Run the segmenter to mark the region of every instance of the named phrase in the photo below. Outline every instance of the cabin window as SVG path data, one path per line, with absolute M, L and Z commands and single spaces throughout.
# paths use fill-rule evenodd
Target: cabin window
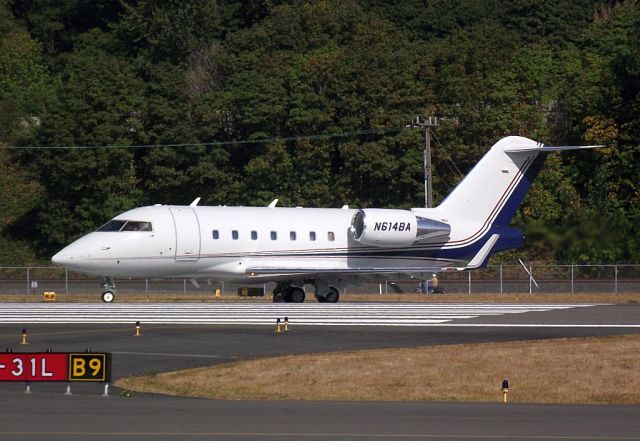
M 291 231 L 290 234 L 290 239 L 291 241 L 295 241 L 296 239 L 296 233 L 295 231 Z
M 309 233 L 309 237 L 310 241 L 315 241 L 316 239 L 316 235 L 315 231 L 310 231 Z
M 334 232 L 328 232 L 328 241 L 335 241 L 335 236 Z
M 270 234 L 271 240 L 277 240 L 277 232 L 275 231 L 271 231 Z
M 233 230 L 232 233 L 232 238 L 233 240 L 237 240 L 238 238 L 238 232 L 237 230 Z
M 251 231 L 251 239 L 253 240 L 257 240 L 258 236 L 258 235 L 257 231 Z
M 219 232 L 218 230 L 214 230 L 213 229 L 212 234 L 214 240 L 218 240 L 219 238 Z
M 119 231 L 123 227 L 126 222 L 127 221 L 121 220 L 110 220 L 110 221 L 103 225 L 99 228 L 96 230 L 99 232 L 115 232 Z
M 121 231 L 143 231 L 148 232 L 152 231 L 152 226 L 150 222 L 134 221 L 127 221 L 126 225 L 123 227 Z

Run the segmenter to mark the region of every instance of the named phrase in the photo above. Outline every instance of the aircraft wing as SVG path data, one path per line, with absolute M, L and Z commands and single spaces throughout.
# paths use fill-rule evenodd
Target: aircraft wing
M 395 274 L 430 273 L 442 271 L 443 267 L 406 267 L 402 268 L 398 267 L 392 268 L 387 267 L 381 268 L 374 268 L 370 267 L 364 268 L 337 268 L 333 269 L 319 268 L 293 268 L 259 267 L 248 269 L 246 273 L 249 277 L 268 275 L 277 275 L 288 276 L 286 275 L 301 276 L 332 275 L 385 274 Z
M 400 274 L 409 275 L 414 274 L 433 273 L 445 271 L 458 271 L 474 269 L 481 267 L 487 260 L 492 249 L 501 235 L 493 234 L 485 243 L 471 260 L 465 266 L 455 267 L 444 267 L 440 266 L 424 267 L 366 267 L 360 268 L 356 267 L 342 268 L 306 268 L 284 267 L 268 267 L 270 266 L 248 268 L 245 273 L 250 277 L 257 277 L 266 275 L 279 276 L 306 276 L 337 275 L 362 275 L 385 274 Z

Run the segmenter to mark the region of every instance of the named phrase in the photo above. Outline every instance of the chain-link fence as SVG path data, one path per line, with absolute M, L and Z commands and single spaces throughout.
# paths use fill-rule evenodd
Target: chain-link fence
M 640 293 L 640 265 L 623 264 L 611 265 L 533 265 L 526 268 L 520 265 L 498 265 L 475 271 L 438 273 L 438 287 L 449 293 Z M 81 275 L 59 267 L 0 267 L 0 295 L 11 295 L 40 294 L 45 291 L 54 291 L 61 294 L 98 295 L 102 292 L 100 278 Z M 209 294 L 220 288 L 224 294 L 236 293 L 241 285 L 215 282 L 200 278 L 195 284 L 188 279 L 116 279 L 118 293 L 143 294 Z M 353 293 L 411 293 L 432 290 L 432 282 L 406 278 L 398 280 L 374 281 L 347 288 L 344 292 Z M 265 292 L 271 292 L 274 284 L 264 284 Z

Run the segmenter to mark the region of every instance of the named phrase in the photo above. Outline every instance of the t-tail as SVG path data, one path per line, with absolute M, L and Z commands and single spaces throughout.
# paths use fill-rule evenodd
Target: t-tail
M 452 221 L 466 223 L 469 227 L 469 234 L 463 239 L 452 245 L 460 252 L 464 249 L 465 260 L 470 261 L 464 269 L 470 269 L 486 266 L 490 253 L 518 247 L 522 242 L 521 230 L 508 226 L 537 175 L 548 153 L 556 151 L 586 149 L 603 146 L 547 146 L 524 137 L 510 136 L 499 140 L 485 155 L 436 209 L 438 213 Z

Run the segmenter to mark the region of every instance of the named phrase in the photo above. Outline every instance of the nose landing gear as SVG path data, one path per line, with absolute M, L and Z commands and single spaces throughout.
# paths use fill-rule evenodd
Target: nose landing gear
M 116 290 L 115 285 L 111 277 L 103 276 L 103 282 L 101 286 L 103 290 L 101 297 L 103 302 L 108 303 L 114 302 L 115 294 Z

